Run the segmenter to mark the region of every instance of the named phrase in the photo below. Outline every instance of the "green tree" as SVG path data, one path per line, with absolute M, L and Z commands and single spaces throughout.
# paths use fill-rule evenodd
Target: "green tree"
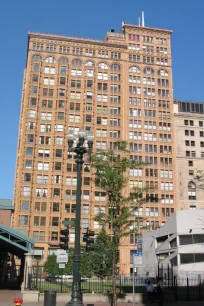
M 133 212 L 141 206 L 144 202 L 143 194 L 148 189 L 136 187 L 132 189 L 130 193 L 126 189 L 128 182 L 128 170 L 136 168 L 142 168 L 145 163 L 135 161 L 130 158 L 130 152 L 128 151 L 126 142 L 119 142 L 115 144 L 118 146 L 117 156 L 114 151 L 109 150 L 107 151 L 99 150 L 92 158 L 92 165 L 96 168 L 95 179 L 95 185 L 105 191 L 106 191 L 107 200 L 106 205 L 106 212 L 101 212 L 96 216 L 95 221 L 98 221 L 102 228 L 110 228 L 109 233 L 111 236 L 111 247 L 112 251 L 109 257 L 112 264 L 112 291 L 113 305 L 117 306 L 116 280 L 117 262 L 117 255 L 122 238 L 130 235 L 130 233 L 137 232 L 142 218 L 137 217 Z
M 56 261 L 56 255 L 53 254 L 48 256 L 46 261 L 44 265 L 44 271 L 48 274 L 52 276 L 59 275 L 59 266 Z
M 81 256 L 80 271 L 81 276 L 92 277 L 93 275 L 93 271 L 91 261 L 91 253 L 87 253 L 84 248 L 83 250 L 82 248 L 81 252 Z
M 94 244 L 94 251 L 90 252 L 91 262 L 91 268 L 94 274 L 95 275 L 100 278 L 103 278 L 107 276 L 110 276 L 112 272 L 112 264 L 110 260 L 110 255 L 112 252 L 112 242 L 110 237 L 106 232 L 104 228 L 103 228 L 98 235 Z
M 59 264 L 55 261 L 57 261 L 56 255 L 49 255 L 44 265 L 44 271 L 48 274 L 52 276 L 59 275 L 72 275 L 73 273 L 73 259 L 74 253 L 72 249 L 70 249 L 69 252 L 68 262 L 65 266 L 65 269 L 59 269 Z M 84 276 L 91 277 L 93 274 L 91 269 L 90 258 L 87 253 L 82 250 L 81 251 L 81 261 L 80 272 L 82 276 Z

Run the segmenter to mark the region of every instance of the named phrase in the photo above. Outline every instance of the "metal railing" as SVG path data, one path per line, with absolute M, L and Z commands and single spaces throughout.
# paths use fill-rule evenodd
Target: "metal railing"
M 187 301 L 204 301 L 204 275 L 196 275 L 189 277 L 183 276 L 177 277 L 173 275 L 172 271 L 163 271 L 163 283 L 164 299 L 168 300 Z M 72 275 L 45 275 L 44 272 L 43 266 L 35 266 L 30 268 L 29 266 L 27 275 L 28 279 L 24 280 L 25 290 L 38 290 L 41 294 L 45 291 L 55 291 L 58 293 L 71 293 L 72 287 Z M 86 277 L 81 277 L 81 289 L 83 293 L 92 293 L 106 295 L 112 291 L 112 278 L 110 276 L 103 279 L 95 277 L 90 278 Z M 131 275 L 123 276 L 125 275 L 121 275 L 116 278 L 117 293 L 122 294 L 133 294 L 133 276 Z M 147 276 L 134 276 L 134 292 L 137 293 L 146 294 L 146 284 Z M 156 278 L 150 278 L 155 290 L 156 295 L 158 279 Z

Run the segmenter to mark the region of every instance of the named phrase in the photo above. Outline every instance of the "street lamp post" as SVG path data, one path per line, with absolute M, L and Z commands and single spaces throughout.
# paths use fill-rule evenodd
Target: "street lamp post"
M 82 174 L 82 166 L 84 162 L 83 157 L 85 153 L 92 153 L 93 141 L 94 137 L 92 131 L 86 131 L 82 128 L 80 128 L 77 135 L 71 131 L 68 135 L 68 148 L 69 152 L 73 152 L 77 155 L 75 161 L 77 165 L 77 184 L 76 203 L 76 207 L 75 230 L 75 247 L 74 251 L 73 272 L 72 295 L 71 301 L 66 306 L 83 306 L 82 298 L 80 280 L 80 230 L 81 208 L 81 196 Z M 73 148 L 74 141 L 77 141 L 77 145 Z M 85 140 L 87 140 L 87 149 L 85 146 Z

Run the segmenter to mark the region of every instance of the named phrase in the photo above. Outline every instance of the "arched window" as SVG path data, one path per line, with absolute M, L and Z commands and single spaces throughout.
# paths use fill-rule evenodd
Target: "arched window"
M 148 67 L 144 69 L 144 74 L 153 75 L 154 75 L 154 70 L 151 68 Z
M 139 74 L 140 73 L 140 69 L 138 67 L 134 66 L 132 66 L 129 70 L 130 73 L 138 73 Z
M 111 70 L 118 71 L 120 70 L 120 65 L 116 64 L 112 64 L 111 66 Z
M 98 67 L 102 69 L 108 69 L 108 65 L 104 63 L 99 63 Z
M 33 55 L 32 60 L 35 61 L 40 61 L 41 62 L 42 61 L 42 57 L 39 55 Z
M 82 65 L 82 62 L 78 59 L 74 59 L 72 62 L 72 66 L 79 67 L 83 66 Z
M 191 200 L 196 200 L 196 184 L 194 182 L 190 181 L 188 184 L 188 199 Z
M 90 67 L 95 66 L 95 63 L 91 61 L 87 61 L 85 64 L 85 66 Z
M 158 75 L 163 76 L 169 77 L 168 76 L 168 71 L 161 69 L 158 71 Z
M 68 65 L 68 59 L 64 57 L 61 57 L 59 60 L 60 65 L 61 64 Z
M 56 63 L 56 59 L 55 58 L 50 56 L 51 57 L 47 57 L 45 61 L 47 63 Z

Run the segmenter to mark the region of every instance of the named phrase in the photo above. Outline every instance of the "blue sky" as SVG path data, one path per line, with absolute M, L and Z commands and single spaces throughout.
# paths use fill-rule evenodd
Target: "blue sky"
M 18 130 L 23 74 L 26 59 L 27 37 L 28 31 L 101 39 L 110 28 L 120 29 L 122 20 L 128 23 L 137 24 L 138 17 L 144 9 L 145 13 L 145 22 L 147 26 L 170 29 L 174 30 L 172 38 L 173 71 L 174 89 L 174 97 L 178 99 L 204 101 L 204 76 L 203 72 L 204 64 L 204 41 L 203 37 L 204 21 L 203 15 L 204 9 L 204 0 L 173 0 L 169 1 L 159 0 L 148 0 L 144 1 L 130 0 L 123 1 L 119 0 L 90 0 L 86 1 L 82 0 L 37 0 L 33 1 L 23 0 L 7 0 L 1 1 L 0 8 L 1 45 L 0 47 L 1 69 L 0 80 L 1 96 L 0 138 L 1 142 L 0 157 L 0 198 L 13 198 L 13 192 Z

